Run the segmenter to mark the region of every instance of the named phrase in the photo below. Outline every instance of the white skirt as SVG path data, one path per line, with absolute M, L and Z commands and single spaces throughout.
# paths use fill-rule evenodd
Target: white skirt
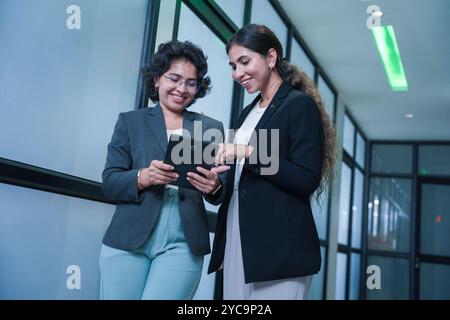
M 239 208 L 238 203 L 239 195 L 236 189 L 231 198 L 227 214 L 226 242 L 223 267 L 223 296 L 224 300 L 305 300 L 311 284 L 312 276 L 300 277 L 269 281 L 245 284 L 241 244 L 239 224 Z

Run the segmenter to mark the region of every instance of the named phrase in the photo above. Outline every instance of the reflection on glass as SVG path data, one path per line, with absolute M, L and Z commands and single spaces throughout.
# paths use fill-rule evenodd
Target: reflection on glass
M 354 139 L 355 127 L 353 123 L 347 115 L 345 115 L 344 118 L 344 127 L 343 142 L 343 146 L 349 155 L 353 157 L 354 155 Z
M 361 229 L 362 231 L 363 197 L 364 177 L 362 173 L 359 169 L 355 169 L 353 192 L 352 218 L 352 241 L 351 245 L 355 248 L 361 248 Z
M 420 241 L 420 250 L 422 254 L 438 255 L 443 256 L 450 256 L 450 185 L 430 184 L 422 184 L 421 193 L 421 207 L 420 224 L 421 228 Z
M 410 252 L 411 205 L 411 181 L 407 179 L 387 178 L 372 178 L 371 181 L 369 202 L 368 205 L 368 248 L 375 250 L 405 252 Z
M 374 288 L 370 289 L 366 286 L 366 296 L 368 300 L 396 300 L 400 299 L 402 300 L 409 299 L 410 281 L 410 264 L 409 259 L 407 259 L 374 256 L 368 256 L 368 267 L 372 265 L 378 266 L 380 271 L 381 289 Z M 373 273 L 367 275 L 367 281 L 372 284 L 377 284 L 374 280 L 375 274 Z
M 326 251 L 324 247 L 321 247 L 321 251 L 322 261 L 321 268 L 319 273 L 314 275 L 312 280 L 310 289 L 307 298 L 309 300 L 322 300 L 323 298 L 323 291 L 325 267 L 326 255 Z
M 411 145 L 392 145 L 374 144 L 372 148 L 372 161 L 371 168 L 372 172 L 387 173 L 412 173 L 412 165 L 413 149 Z
M 351 255 L 350 268 L 350 277 L 349 298 L 351 300 L 355 300 L 359 299 L 360 274 L 361 256 L 361 255 L 356 253 L 352 253 Z
M 347 258 L 347 254 L 337 252 L 337 256 L 336 277 L 335 296 L 335 300 L 344 300 L 346 299 L 345 295 L 346 287 L 346 278 Z
M 341 244 L 347 245 L 348 243 L 349 219 L 351 183 L 351 169 L 344 163 L 342 163 L 341 172 L 340 196 L 339 223 L 338 238 L 338 242 Z
M 363 168 L 364 168 L 365 156 L 365 141 L 361 134 L 358 132 L 357 131 L 357 136 L 356 155 L 356 162 Z
M 315 68 L 314 66 L 297 41 L 297 40 L 293 39 L 292 44 L 290 62 L 296 65 L 302 70 L 303 70 L 310 79 L 314 81 L 314 76 Z
M 437 299 L 448 300 L 450 299 L 450 267 L 449 265 L 426 263 L 421 263 L 420 268 L 420 299 L 437 300 Z
M 450 146 L 448 145 L 444 146 L 440 145 L 423 145 L 419 147 L 419 175 L 450 175 Z

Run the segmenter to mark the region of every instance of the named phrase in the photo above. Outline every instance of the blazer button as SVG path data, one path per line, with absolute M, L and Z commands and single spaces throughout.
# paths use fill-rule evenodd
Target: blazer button
M 240 193 L 241 198 L 244 198 L 246 195 L 246 191 L 245 190 L 241 190 Z
M 179 197 L 180 200 L 183 201 L 185 200 L 185 195 L 184 194 L 180 194 Z

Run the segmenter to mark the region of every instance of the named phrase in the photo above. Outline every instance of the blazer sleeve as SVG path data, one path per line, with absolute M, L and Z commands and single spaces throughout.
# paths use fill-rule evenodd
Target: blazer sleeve
M 275 174 L 269 175 L 261 173 L 261 169 L 269 165 L 262 165 L 258 158 L 256 164 L 244 164 L 244 170 L 249 170 L 272 183 L 293 193 L 303 197 L 309 197 L 316 189 L 320 185 L 324 140 L 323 127 L 320 112 L 315 102 L 311 97 L 302 95 L 297 97 L 290 101 L 287 110 L 285 123 L 288 127 L 289 137 L 280 137 L 280 139 L 288 139 L 289 143 L 289 155 L 288 159 L 279 159 L 279 167 Z
M 203 194 L 206 201 L 212 204 L 213 205 L 218 205 L 222 203 L 224 201 L 225 197 L 226 190 L 227 178 L 228 173 L 230 170 L 224 172 L 219 175 L 219 179 L 222 186 L 221 187 L 214 195 L 210 194 Z M 220 129 L 222 133 L 223 140 L 225 141 L 224 128 L 222 123 L 220 123 Z
M 132 169 L 133 163 L 128 129 L 127 128 L 123 113 L 120 113 L 114 129 L 111 141 L 108 145 L 107 150 L 107 157 L 105 167 L 102 176 L 102 186 L 105 196 L 109 199 L 119 202 L 133 202 L 138 203 L 142 201 L 143 193 L 138 191 L 137 182 L 137 173 L 140 169 Z

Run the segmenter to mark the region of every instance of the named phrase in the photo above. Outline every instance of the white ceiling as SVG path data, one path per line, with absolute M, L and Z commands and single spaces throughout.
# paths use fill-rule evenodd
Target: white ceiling
M 352 115 L 367 137 L 372 140 L 450 140 L 450 0 L 379 0 L 375 1 L 355 0 L 279 0 L 279 2 L 336 88 Z M 377 4 L 384 14 L 381 18 L 381 25 L 393 25 L 394 27 L 409 88 L 408 92 L 393 92 L 390 88 L 370 30 L 366 26 L 367 15 L 366 10 L 370 4 Z M 405 113 L 411 113 L 415 116 L 411 119 L 405 118 Z

